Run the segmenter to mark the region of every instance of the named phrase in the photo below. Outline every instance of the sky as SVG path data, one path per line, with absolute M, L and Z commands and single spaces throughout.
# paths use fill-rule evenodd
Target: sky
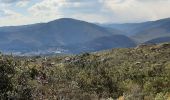
M 154 20 L 166 18 L 170 17 L 170 0 L 0 0 L 0 26 L 21 25 L 36 23 L 46 22 L 57 19 L 62 18 L 72 18 L 86 21 L 96 23 L 127 23 L 140 22 Z

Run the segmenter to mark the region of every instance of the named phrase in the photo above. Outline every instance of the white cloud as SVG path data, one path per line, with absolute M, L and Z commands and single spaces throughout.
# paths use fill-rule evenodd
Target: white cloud
M 82 14 L 76 14 L 69 17 L 72 18 L 73 18 L 86 21 L 94 23 L 98 23 L 98 22 L 102 23 L 109 22 L 110 21 L 108 17 L 108 16 L 101 14 L 102 15 L 92 14 L 86 14 L 80 13 Z
M 17 2 L 16 6 L 19 7 L 26 7 L 29 3 L 31 1 L 20 1 L 18 2 Z
M 0 25 L 13 25 L 33 23 L 42 22 L 46 22 L 55 19 L 64 17 L 73 18 L 84 20 L 92 22 L 123 22 L 137 22 L 151 20 L 156 20 L 162 18 L 170 17 L 170 0 L 34 0 L 34 4 L 32 0 L 0 0 Z M 18 7 L 16 11 L 10 7 L 12 5 Z M 31 7 L 28 3 L 32 4 Z M 18 12 L 21 11 L 23 12 Z
M 34 5 L 28 9 L 28 10 L 32 16 L 41 17 L 41 19 L 51 20 L 49 19 L 53 18 L 54 19 L 64 17 L 80 19 L 93 22 L 96 21 L 97 18 L 102 19 L 101 21 L 104 21 L 103 15 L 99 13 L 98 14 L 96 13 L 103 9 L 100 9 L 102 5 L 101 4 L 98 0 L 93 0 L 89 1 L 85 0 L 77 1 L 79 0 L 42 0 L 42 1 Z M 102 16 L 97 15 L 99 14 Z
M 34 5 L 28 9 L 28 12 L 34 17 L 41 17 L 41 19 L 48 19 L 46 20 L 53 18 L 57 18 L 61 17 L 60 10 L 59 12 L 60 7 L 61 7 L 65 4 L 64 0 L 44 0 Z
M 4 16 L 12 18 L 19 17 L 22 15 L 11 10 L 4 9 L 3 12 L 4 10 Z
M 170 17 L 170 10 L 169 12 L 170 6 L 170 0 L 106 0 L 101 1 L 103 2 L 106 8 L 110 10 L 110 14 L 111 12 L 114 20 L 116 20 L 113 22 L 134 22 L 139 21 L 152 20 L 156 20 L 162 18 Z
M 7 3 L 11 4 L 9 3 L 21 2 L 28 1 L 32 1 L 30 0 L 0 0 L 1 3 L 6 3 L 9 4 Z
M 0 23 L 1 21 L 0 26 L 7 25 L 16 25 L 17 24 L 18 25 L 23 24 L 24 19 L 25 21 L 25 16 L 21 15 L 21 14 L 8 9 L 1 10 L 3 11 L 3 15 L 4 16 L 0 17 Z
M 92 22 L 119 22 L 137 22 L 149 20 L 154 20 L 162 18 L 165 18 L 170 16 L 170 10 L 169 12 L 170 6 L 170 0 L 80 0 L 82 1 L 74 0 L 44 0 L 36 4 L 29 9 L 32 15 L 37 16 L 42 16 L 46 17 L 46 19 L 54 18 L 67 17 L 71 17 L 73 18 L 86 20 Z

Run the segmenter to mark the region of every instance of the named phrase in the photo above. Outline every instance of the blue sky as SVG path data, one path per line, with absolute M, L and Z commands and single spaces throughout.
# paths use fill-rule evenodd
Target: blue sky
M 98 23 L 122 23 L 135 22 L 139 22 L 151 20 L 156 20 L 158 19 L 170 17 L 170 0 L 0 0 L 0 26 L 19 25 L 36 23 L 43 22 L 47 22 L 55 19 L 62 18 L 72 18 Z

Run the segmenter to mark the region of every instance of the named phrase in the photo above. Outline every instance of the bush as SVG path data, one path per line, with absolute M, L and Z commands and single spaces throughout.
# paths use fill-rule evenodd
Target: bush
M 4 57 L 0 57 L 0 98 L 3 99 L 7 99 L 9 96 L 9 92 L 10 94 L 13 90 L 13 86 L 12 79 L 14 77 L 15 71 L 15 67 L 14 69 L 15 63 L 12 61 L 14 60 L 3 58 Z

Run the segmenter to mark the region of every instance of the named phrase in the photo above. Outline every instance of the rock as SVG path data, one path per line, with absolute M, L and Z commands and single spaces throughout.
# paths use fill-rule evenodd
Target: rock
M 141 45 L 138 45 L 135 49 L 147 47 L 149 45 L 143 44 L 139 44 Z
M 71 61 L 71 58 L 70 57 L 66 57 L 65 60 L 66 61 Z
M 135 65 L 141 64 L 141 62 L 136 62 Z
M 55 62 L 51 62 L 51 65 L 55 65 Z

